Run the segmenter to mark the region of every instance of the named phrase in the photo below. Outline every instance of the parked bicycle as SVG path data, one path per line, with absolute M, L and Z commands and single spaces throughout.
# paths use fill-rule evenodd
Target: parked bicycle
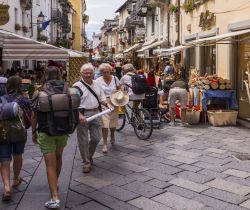
M 128 104 L 123 108 L 125 109 L 124 114 L 119 114 L 118 126 L 116 127 L 116 131 L 120 131 L 124 128 L 126 123 L 131 125 L 132 126 L 137 137 L 142 140 L 146 140 L 149 139 L 152 133 L 153 129 L 153 125 L 152 118 L 150 112 L 143 108 L 133 108 Z

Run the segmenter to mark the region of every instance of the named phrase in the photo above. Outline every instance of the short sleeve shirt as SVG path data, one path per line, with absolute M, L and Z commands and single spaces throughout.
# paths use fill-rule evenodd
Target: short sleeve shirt
M 111 84 L 107 84 L 104 80 L 103 77 L 98 77 L 100 78 L 96 79 L 96 82 L 98 82 L 98 84 L 103 90 L 106 96 L 106 97 L 110 97 L 111 93 L 115 90 L 116 90 L 116 87 L 120 85 L 120 82 L 118 78 L 114 76 L 113 75 L 110 83 Z
M 73 87 L 77 86 L 82 92 L 81 100 L 79 108 L 90 109 L 94 109 L 99 107 L 99 106 L 98 102 L 96 98 L 82 83 L 83 82 L 77 81 L 73 86 Z M 100 86 L 99 86 L 97 81 L 93 80 L 93 82 L 90 86 L 89 84 L 90 87 L 96 94 L 97 95 L 100 102 L 106 101 L 106 97 L 104 93 L 104 92 Z
M 131 88 L 132 84 L 132 77 L 130 76 L 134 74 L 127 74 L 123 76 L 120 81 L 121 85 L 123 85 L 126 90 L 127 90 L 129 95 L 132 95 L 133 93 L 132 89 L 128 87 L 129 85 Z M 128 86 L 126 86 L 127 84 Z

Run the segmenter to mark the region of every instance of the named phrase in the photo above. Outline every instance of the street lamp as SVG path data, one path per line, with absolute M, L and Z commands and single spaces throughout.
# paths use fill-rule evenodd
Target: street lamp
M 43 13 L 41 12 L 43 11 L 41 11 L 38 16 L 38 19 L 37 19 L 39 23 L 42 23 L 43 22 L 45 17 Z

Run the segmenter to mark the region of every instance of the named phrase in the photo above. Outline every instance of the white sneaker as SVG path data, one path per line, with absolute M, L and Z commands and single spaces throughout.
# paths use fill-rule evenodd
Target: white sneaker
M 171 121 L 170 123 L 169 121 L 169 126 L 175 126 L 175 122 Z
M 51 200 L 45 203 L 45 207 L 49 209 L 56 209 L 60 208 L 60 200 L 52 200 L 51 198 Z

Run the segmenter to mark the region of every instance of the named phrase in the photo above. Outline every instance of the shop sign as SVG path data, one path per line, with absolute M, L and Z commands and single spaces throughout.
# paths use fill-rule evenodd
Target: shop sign
M 8 9 L 9 11 L 9 5 L 5 4 L 0 4 L 0 25 L 4 25 L 8 23 L 9 21 L 9 14 Z
M 149 58 L 149 49 L 148 49 L 144 51 L 144 56 L 145 58 Z

